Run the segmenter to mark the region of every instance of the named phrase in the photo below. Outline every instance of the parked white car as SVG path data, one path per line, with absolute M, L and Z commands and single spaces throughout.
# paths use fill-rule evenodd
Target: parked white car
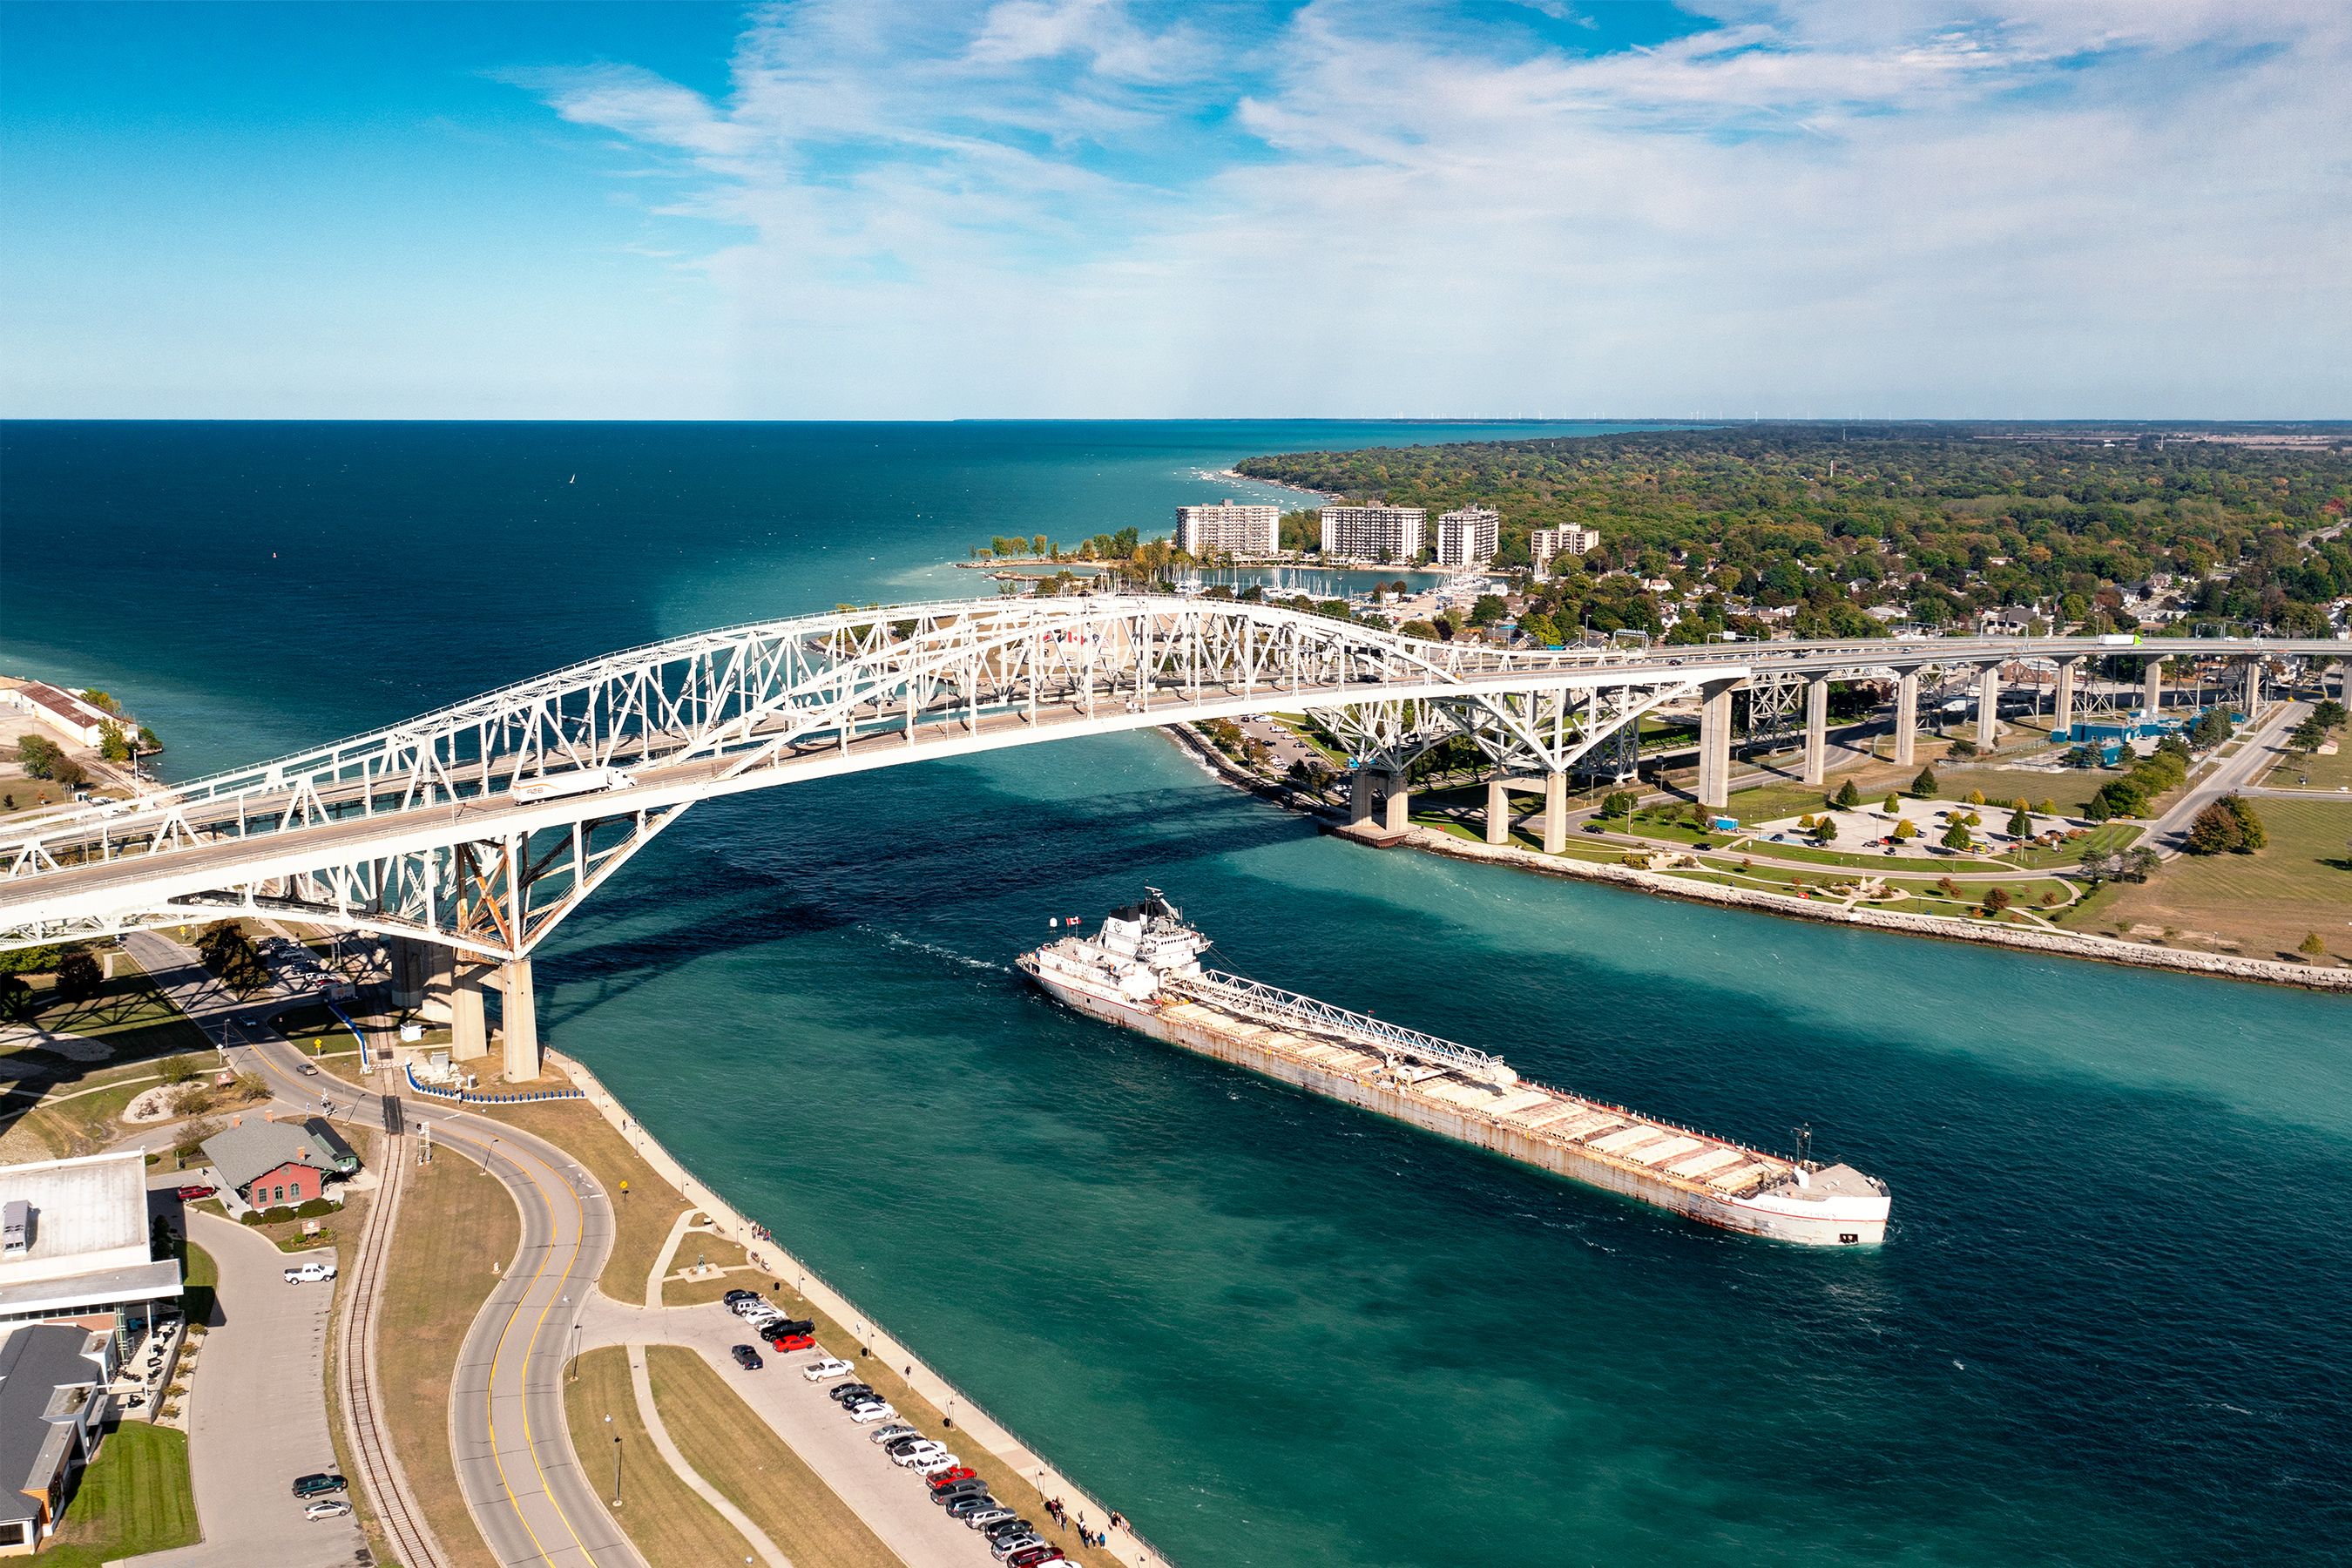
M 337 1276 L 337 1268 L 331 1261 L 313 1260 L 296 1267 L 284 1269 L 284 1277 L 288 1282 L 298 1283 L 333 1280 Z
M 908 1464 L 908 1468 L 927 1477 L 958 1467 L 961 1463 L 959 1457 L 950 1451 L 923 1461 Z
M 889 1404 L 878 1402 L 854 1409 L 848 1414 L 854 1423 L 864 1425 L 878 1421 L 897 1420 L 898 1414 Z
M 847 1375 L 855 1370 L 851 1363 L 840 1359 L 829 1356 L 822 1356 L 805 1364 L 803 1369 L 803 1377 L 814 1383 Z
M 935 1440 L 927 1440 L 911 1445 L 891 1456 L 893 1462 L 902 1467 L 910 1468 L 947 1454 L 945 1445 Z

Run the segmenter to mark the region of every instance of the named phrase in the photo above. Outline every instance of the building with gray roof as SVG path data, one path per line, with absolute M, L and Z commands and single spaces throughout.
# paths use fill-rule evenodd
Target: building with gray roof
M 113 1404 L 108 1391 L 115 1373 L 110 1335 L 72 1324 L 23 1324 L 0 1336 L 0 1555 L 35 1549 L 55 1530 L 75 1473 L 96 1455 Z
M 324 1195 L 325 1183 L 342 1180 L 358 1171 L 359 1160 L 351 1147 L 323 1118 L 279 1119 L 257 1115 L 244 1117 L 203 1144 L 205 1154 L 224 1184 L 233 1189 L 241 1200 L 257 1208 L 296 1204 Z

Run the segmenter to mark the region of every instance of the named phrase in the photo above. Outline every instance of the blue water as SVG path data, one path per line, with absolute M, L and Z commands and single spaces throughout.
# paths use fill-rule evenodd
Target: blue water
M 2314 1563 L 2352 1560 L 2345 1347 L 2352 1339 L 2352 1016 L 2341 1000 L 1843 931 L 1339 844 L 1218 785 L 1164 742 L 1132 736 L 861 775 L 702 806 L 560 934 L 540 966 L 549 1037 L 588 1060 L 671 1146 L 1186 1564 Z M 581 655 L 699 626 L 860 600 L 966 591 L 972 575 L 938 566 L 992 533 L 1153 526 L 1173 504 L 1237 488 L 1192 477 L 1258 450 L 1462 437 L 1458 428 L 1244 425 L 854 426 L 17 426 L 0 435 L 0 667 L 108 686 L 166 734 L 173 772 L 226 764 L 394 718 Z M 1793 1121 L 1895 1187 L 1897 1222 L 1884 1250 L 1820 1255 L 1703 1231 L 1069 1016 L 1024 989 L 1005 965 L 1056 914 L 1097 915 L 1147 879 L 1171 890 L 1239 968 L 1504 1052 L 1531 1074 L 1747 1138 L 1784 1144 Z

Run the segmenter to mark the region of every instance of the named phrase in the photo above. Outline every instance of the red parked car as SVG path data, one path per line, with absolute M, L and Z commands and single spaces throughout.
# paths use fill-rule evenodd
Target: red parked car
M 935 1491 L 957 1481 L 972 1478 L 976 1473 L 971 1467 L 959 1465 L 948 1468 L 926 1478 L 931 1489 Z
M 813 1349 L 815 1343 L 813 1335 L 805 1333 L 786 1333 L 774 1336 L 769 1342 L 773 1349 L 781 1352 Z
M 217 1189 L 212 1185 L 192 1184 L 179 1187 L 176 1191 L 176 1197 L 184 1202 L 193 1202 L 215 1196 Z

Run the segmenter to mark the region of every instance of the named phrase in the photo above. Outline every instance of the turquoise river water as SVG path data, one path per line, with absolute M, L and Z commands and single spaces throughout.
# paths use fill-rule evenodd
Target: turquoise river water
M 1208 1564 L 2143 1564 L 2351 1561 L 2352 1012 L 2338 999 L 1845 931 L 1339 843 L 1227 788 L 1149 735 L 888 771 L 700 807 L 557 937 L 539 967 L 544 1022 L 683 1157 L 1189 1568 Z M 1160 527 L 1177 500 L 1265 490 L 1205 477 L 1249 452 L 1495 434 L 1502 427 L 1234 425 L 807 426 L 15 425 L 0 429 L 0 668 L 113 689 L 165 735 L 180 776 L 391 721 L 575 658 L 710 624 L 982 586 L 940 563 L 993 533 Z M 1008 963 L 1058 915 L 1096 917 L 1150 880 L 1215 936 L 1229 966 L 1499 1051 L 1542 1079 L 1781 1148 L 1796 1121 L 1895 1193 L 1891 1240 L 1866 1254 L 1789 1249 L 1696 1228 L 1071 1016 L 1024 987 Z

